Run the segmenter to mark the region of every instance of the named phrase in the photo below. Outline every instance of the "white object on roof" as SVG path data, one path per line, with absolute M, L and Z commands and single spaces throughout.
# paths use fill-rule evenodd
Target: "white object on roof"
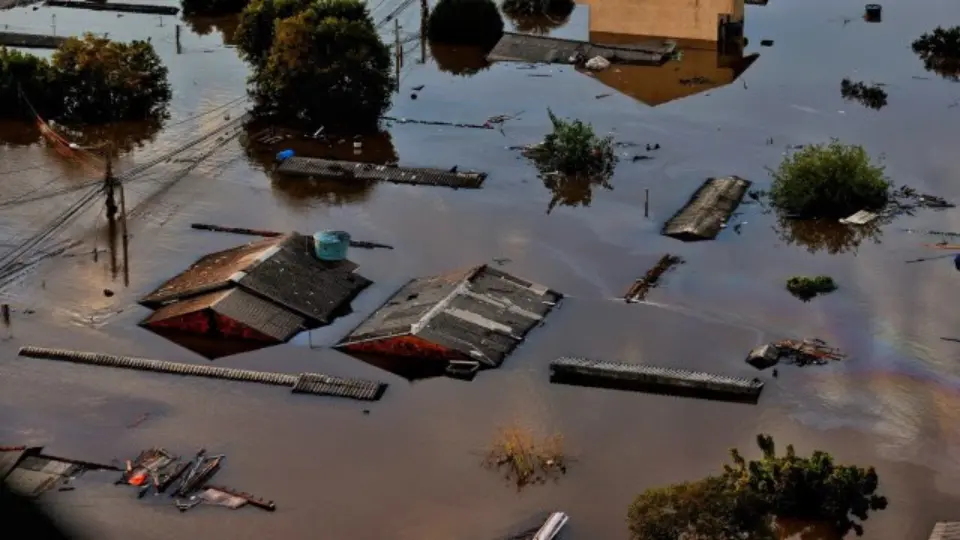
M 610 67 L 611 63 L 606 59 L 601 56 L 597 56 L 592 58 L 586 62 L 585 67 L 590 70 L 595 71 L 601 71 L 606 69 Z
M 839 220 L 839 222 L 843 224 L 860 225 L 864 225 L 873 221 L 879 217 L 877 213 L 861 210 L 850 216 Z

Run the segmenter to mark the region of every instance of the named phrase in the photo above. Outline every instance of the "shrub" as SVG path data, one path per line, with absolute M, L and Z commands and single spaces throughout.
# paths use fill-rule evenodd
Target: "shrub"
M 548 477 L 566 473 L 566 460 L 563 450 L 562 437 L 556 434 L 538 441 L 530 430 L 517 427 L 512 427 L 498 432 L 497 436 L 484 461 L 484 466 L 505 470 L 506 477 L 520 489 L 528 485 L 544 482 Z
M 878 110 L 887 105 L 887 94 L 879 84 L 873 84 L 868 86 L 861 82 L 854 83 L 849 79 L 846 78 L 841 81 L 841 94 L 844 99 L 854 100 L 859 102 L 866 107 Z
M 810 457 L 797 456 L 792 446 L 788 446 L 784 456 L 776 456 L 774 440 L 769 436 L 761 434 L 756 438 L 763 455 L 760 460 L 746 461 L 737 450 L 731 450 L 732 464 L 724 465 L 723 471 L 698 481 L 647 490 L 637 497 L 628 510 L 628 523 L 632 540 L 675 540 L 682 538 L 720 540 L 772 540 L 779 537 L 773 532 L 776 520 L 796 520 L 804 522 L 825 524 L 838 539 L 852 530 L 859 536 L 863 534 L 863 522 L 870 512 L 885 509 L 888 501 L 877 493 L 879 478 L 874 469 L 834 464 L 831 454 L 815 450 Z
M 469 45 L 491 49 L 503 35 L 504 23 L 496 4 L 491 0 L 440 0 L 428 17 L 427 34 L 430 41 L 452 45 Z
M 786 284 L 787 290 L 796 297 L 802 300 L 807 301 L 819 295 L 826 294 L 835 291 L 837 287 L 834 281 L 830 276 L 820 276 L 813 277 L 797 276 L 789 278 Z
M 581 175 L 589 177 L 607 177 L 611 175 L 617 162 L 617 158 L 613 149 L 613 140 L 610 136 L 598 138 L 590 125 L 578 120 L 568 121 L 558 118 L 548 108 L 548 113 L 553 129 L 544 139 L 541 144 L 531 149 L 528 155 L 533 158 L 541 172 L 555 172 L 566 175 Z
M 358 0 L 319 0 L 300 13 L 276 22 L 274 39 L 265 62 L 255 68 L 253 93 L 257 104 L 257 113 L 314 130 L 323 126 L 330 132 L 367 132 L 376 130 L 381 116 L 389 107 L 394 84 L 390 74 L 390 52 L 378 35 L 363 3 Z
M 810 145 L 785 158 L 777 170 L 772 171 L 773 182 L 770 194 L 771 203 L 779 210 L 794 217 L 807 218 L 842 218 L 862 209 L 876 210 L 885 206 L 890 199 L 891 185 L 885 176 L 883 167 L 872 164 L 865 150 L 860 146 L 842 144 L 835 140 L 825 145 Z
M 923 61 L 925 69 L 936 73 L 945 78 L 957 81 L 960 76 L 960 26 L 956 26 L 946 29 L 938 27 L 930 33 L 926 33 L 912 43 L 912 49 Z
M 503 0 L 501 5 L 503 13 L 513 18 L 531 17 L 544 15 L 557 17 L 562 19 L 567 17 L 571 14 L 575 7 L 575 3 L 571 0 Z

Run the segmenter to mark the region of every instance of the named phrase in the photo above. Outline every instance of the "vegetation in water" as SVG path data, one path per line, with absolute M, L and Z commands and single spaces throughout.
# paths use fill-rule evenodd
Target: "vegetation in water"
M 891 184 L 885 175 L 884 167 L 873 164 L 864 148 L 856 145 L 846 145 L 834 140 L 827 144 L 808 145 L 784 159 L 777 169 L 771 172 L 774 179 L 769 194 L 772 205 L 784 214 L 805 219 L 822 218 L 844 218 L 862 209 L 875 210 L 883 208 L 891 198 Z
M 513 17 L 533 16 L 557 14 L 564 18 L 574 11 L 575 3 L 571 0 L 503 0 L 501 7 L 504 14 Z
M 808 301 L 813 298 L 819 295 L 827 294 L 836 290 L 837 286 L 831 277 L 822 275 L 813 277 L 801 276 L 795 276 L 788 279 L 786 285 L 787 290 L 796 297 L 804 301 Z
M 821 219 L 806 220 L 800 219 L 792 219 L 779 215 L 775 228 L 780 240 L 789 245 L 803 246 L 809 253 L 825 252 L 832 255 L 856 251 L 864 241 L 870 240 L 879 245 L 882 232 L 881 226 L 883 222 L 878 219 L 864 225 L 852 226 L 840 223 L 835 220 Z
M 395 82 L 390 73 L 390 52 L 377 33 L 365 4 L 358 0 L 255 0 L 243 13 L 237 33 L 238 48 L 254 68 L 251 93 L 256 102 L 255 113 L 289 125 L 301 126 L 313 131 L 322 127 L 329 133 L 366 132 L 376 131 L 381 117 L 389 107 Z
M 431 12 L 427 24 L 427 37 L 432 42 L 450 45 L 463 45 L 480 47 L 490 50 L 500 40 L 504 30 L 504 23 L 496 4 L 491 0 L 440 0 Z
M 556 117 L 549 108 L 548 113 L 553 130 L 545 136 L 543 142 L 528 151 L 528 156 L 532 158 L 542 172 L 557 173 L 565 175 L 579 175 L 591 177 L 610 177 L 618 161 L 613 146 L 613 138 L 609 136 L 600 138 L 596 135 L 591 125 L 578 120 L 569 121 Z
M 887 94 L 879 84 L 866 85 L 862 82 L 852 82 L 849 78 L 844 78 L 841 82 L 841 94 L 844 99 L 857 101 L 866 107 L 876 110 L 879 110 L 887 105 Z
M 237 14 L 243 11 L 250 0 L 181 0 L 181 7 L 184 15 L 189 16 L 219 16 Z
M 923 61 L 925 69 L 936 73 L 942 77 L 955 81 L 960 79 L 960 26 L 945 28 L 939 26 L 930 33 L 925 33 L 912 43 L 912 49 Z
M 20 96 L 20 89 L 41 116 L 75 123 L 98 124 L 125 121 L 141 121 L 164 117 L 172 94 L 167 79 L 167 71 L 151 44 L 145 41 L 135 41 L 128 43 L 115 42 L 89 34 L 79 38 L 68 38 L 54 53 L 50 61 L 17 51 L 0 48 L 0 118 L 23 118 L 28 116 Z
M 543 483 L 549 478 L 553 478 L 566 473 L 567 460 L 563 447 L 563 438 L 559 435 L 554 435 L 538 440 L 530 430 L 518 427 L 511 427 L 499 431 L 484 460 L 484 466 L 504 471 L 505 477 L 519 489 L 532 484 Z
M 877 494 L 879 479 L 874 469 L 835 464 L 831 454 L 815 450 L 810 457 L 799 457 L 789 445 L 784 455 L 777 455 L 772 437 L 761 434 L 756 439 L 763 456 L 758 460 L 746 461 L 736 449 L 731 450 L 732 463 L 724 466 L 722 472 L 697 481 L 650 489 L 638 496 L 628 510 L 628 526 L 633 540 L 675 540 L 679 538 L 721 540 L 772 540 L 780 537 L 778 521 L 824 525 L 839 538 L 852 531 L 859 535 L 863 534 L 863 523 L 871 512 L 887 508 L 887 499 Z

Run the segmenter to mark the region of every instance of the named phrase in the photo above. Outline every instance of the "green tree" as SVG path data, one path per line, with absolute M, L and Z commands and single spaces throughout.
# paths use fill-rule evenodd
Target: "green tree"
M 249 2 L 249 0 L 181 0 L 181 5 L 184 15 L 189 16 L 219 16 L 237 14 L 243 11 Z
M 784 214 L 801 218 L 842 218 L 862 209 L 875 210 L 883 208 L 889 201 L 891 194 L 891 184 L 885 175 L 883 166 L 873 165 L 864 148 L 856 145 L 845 145 L 833 139 L 829 144 L 809 145 L 784 159 L 776 171 L 772 171 L 773 183 L 770 192 L 771 203 Z
M 140 120 L 165 115 L 171 92 L 167 77 L 167 71 L 151 44 L 145 41 L 135 41 L 128 43 L 115 42 L 88 33 L 81 38 L 70 38 L 54 52 L 52 63 L 56 81 L 63 95 L 62 112 L 56 116 L 84 123 L 101 123 L 126 120 Z
M 546 135 L 542 143 L 531 150 L 530 154 L 542 172 L 557 172 L 570 175 L 580 175 L 588 177 L 610 177 L 618 160 L 613 149 L 613 139 L 609 136 L 601 138 L 596 135 L 591 125 L 578 120 L 568 121 L 557 117 L 548 108 L 548 114 L 553 130 Z
M 235 39 L 238 49 L 245 60 L 257 67 L 266 63 L 273 45 L 276 28 L 280 21 L 297 15 L 311 7 L 318 7 L 326 16 L 356 21 L 369 19 L 365 4 L 350 1 L 344 2 L 317 2 L 313 0 L 252 0 L 242 12 L 240 23 L 236 31 Z
M 362 132 L 375 130 L 382 115 L 389 107 L 394 83 L 390 75 L 390 54 L 377 33 L 363 4 L 357 0 L 320 0 L 301 13 L 277 22 L 274 41 L 264 65 L 256 70 L 253 80 L 258 113 L 315 129 L 321 126 L 333 132 Z
M 930 33 L 925 33 L 912 43 L 912 49 L 923 61 L 925 69 L 934 72 L 947 79 L 957 81 L 960 77 L 960 26 L 945 28 L 939 26 Z
M 40 111 L 48 111 L 62 102 L 59 93 L 60 87 L 55 80 L 55 74 L 49 62 L 41 58 L 11 49 L 0 48 L 0 118 L 13 119 L 25 119 L 30 118 L 20 98 L 20 89 Z
M 768 435 L 761 434 L 756 438 L 763 457 L 758 460 L 746 461 L 737 450 L 731 450 L 732 463 L 725 466 L 720 474 L 698 481 L 647 490 L 636 499 L 628 510 L 628 524 L 633 540 L 744 540 L 766 540 L 772 538 L 777 519 L 826 525 L 841 538 L 852 530 L 859 536 L 863 533 L 863 522 L 870 512 L 885 509 L 888 501 L 876 493 L 880 483 L 875 469 L 852 466 L 836 465 L 830 455 L 818 450 L 809 457 L 798 457 L 792 446 L 788 446 L 784 456 L 776 456 L 774 440 Z
M 463 45 L 483 47 L 489 50 L 499 41 L 503 34 L 504 23 L 496 4 L 491 0 L 440 0 L 430 14 L 427 26 L 427 36 L 430 41 L 450 45 Z

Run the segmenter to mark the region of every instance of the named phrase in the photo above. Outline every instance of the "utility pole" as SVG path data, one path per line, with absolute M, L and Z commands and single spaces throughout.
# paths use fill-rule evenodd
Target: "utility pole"
M 128 251 L 129 239 L 127 224 L 127 214 L 125 200 L 125 189 L 122 181 L 116 180 L 115 183 L 119 191 L 121 220 L 122 250 L 124 277 L 124 286 L 129 287 L 130 276 L 129 275 L 129 255 Z
M 402 54 L 400 38 L 400 25 L 398 19 L 394 19 L 395 25 L 395 70 L 396 92 L 400 93 L 400 83 L 399 85 L 402 60 Z
M 175 27 L 175 36 L 176 50 L 177 54 L 181 54 L 182 52 L 181 42 L 180 38 L 181 34 L 181 27 L 178 23 Z
M 421 0 L 421 19 L 420 42 L 421 56 L 420 61 L 421 65 L 426 63 L 427 30 L 429 15 L 429 6 L 427 0 Z

